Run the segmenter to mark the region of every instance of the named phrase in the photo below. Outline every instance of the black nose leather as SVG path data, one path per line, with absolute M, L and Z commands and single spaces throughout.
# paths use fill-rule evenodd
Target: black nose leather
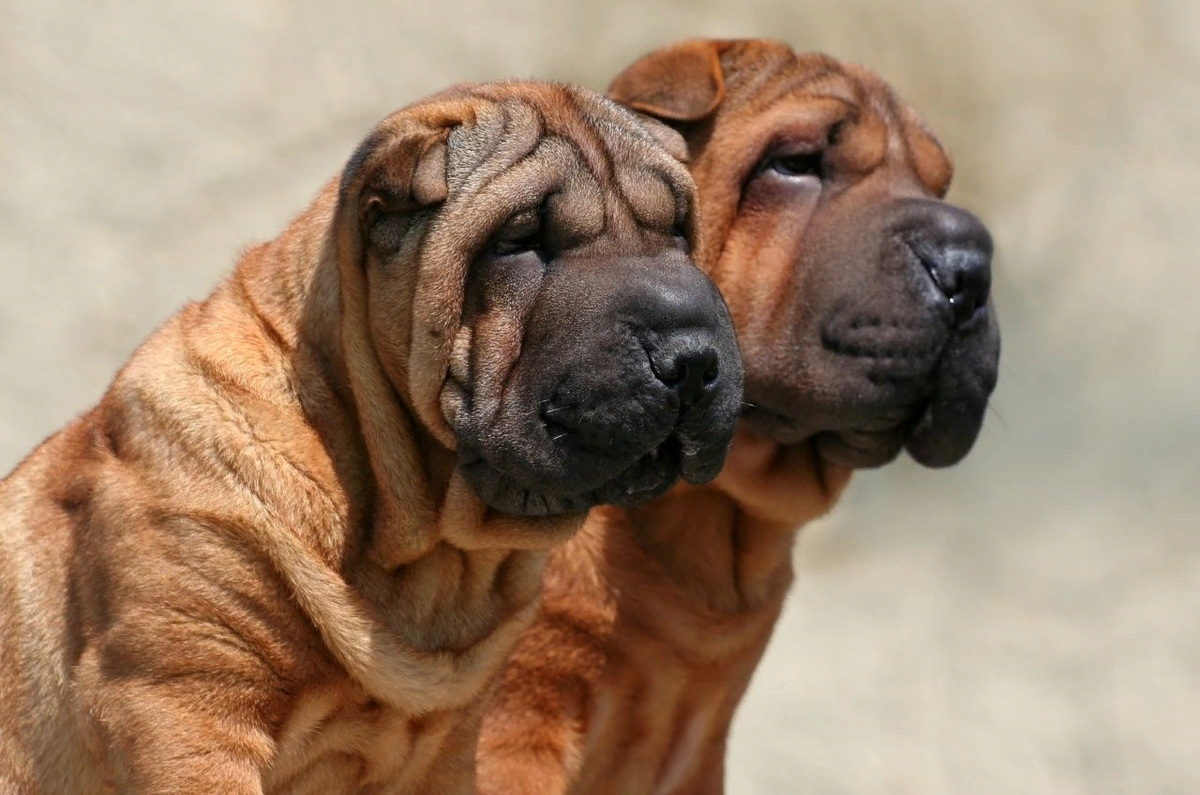
M 638 334 L 656 378 L 679 396 L 682 405 L 694 404 L 713 394 L 720 387 L 722 357 L 736 356 L 736 344 L 724 304 L 716 287 L 693 266 L 682 266 L 647 272 L 654 278 L 641 283 L 637 297 L 630 303 L 630 311 L 640 329 Z
M 987 303 L 990 291 L 993 244 L 989 231 L 977 217 L 963 209 L 939 202 L 929 202 L 929 210 L 925 215 L 924 222 L 911 228 L 905 236 L 905 241 L 920 260 L 934 283 L 948 300 L 955 326 L 965 324 Z
M 652 370 L 659 381 L 674 390 L 684 403 L 694 403 L 702 399 L 707 392 L 715 388 L 720 376 L 718 351 L 710 335 L 702 331 L 692 330 L 680 330 L 661 335 L 655 346 L 648 350 Z

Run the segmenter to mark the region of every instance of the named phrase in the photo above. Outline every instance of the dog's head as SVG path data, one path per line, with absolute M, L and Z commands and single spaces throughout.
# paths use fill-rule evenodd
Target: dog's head
M 799 55 L 776 41 L 689 41 L 653 53 L 634 63 L 612 82 L 610 97 L 668 123 L 684 134 L 701 197 L 705 256 L 701 264 L 721 288 L 735 320 L 746 364 L 746 419 L 754 430 L 786 445 L 812 437 L 822 458 L 843 466 L 866 467 L 887 463 L 905 449 L 921 464 L 946 467 L 962 459 L 973 445 L 997 379 L 999 332 L 990 298 L 992 240 L 985 226 L 972 214 L 943 200 L 953 172 L 950 156 L 914 112 L 874 72 L 818 54 Z
M 713 478 L 722 465 L 741 399 L 742 369 L 731 320 L 719 292 L 690 259 L 696 228 L 696 198 L 677 134 L 644 122 L 596 93 L 563 85 L 515 82 L 460 86 L 393 114 L 360 145 L 341 177 L 335 241 L 345 305 L 358 305 L 363 327 L 353 357 L 374 357 L 387 388 L 358 402 L 401 400 L 437 442 L 457 452 L 458 467 L 482 500 L 499 511 L 522 515 L 575 514 L 601 503 L 633 504 L 661 494 L 681 476 L 694 483 Z

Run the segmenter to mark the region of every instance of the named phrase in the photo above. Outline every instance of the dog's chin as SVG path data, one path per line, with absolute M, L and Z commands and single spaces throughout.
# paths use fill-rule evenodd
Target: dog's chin
M 929 402 L 915 423 L 905 442 L 905 449 L 916 462 L 928 468 L 944 468 L 958 464 L 968 455 L 978 437 L 986 405 L 972 405 L 939 400 L 935 395 Z
M 974 444 L 986 404 L 951 394 L 944 394 L 935 389 L 916 403 L 908 402 L 887 406 L 872 406 L 868 412 L 862 406 L 844 407 L 844 411 L 822 412 L 828 418 L 834 418 L 823 427 L 815 427 L 803 417 L 757 407 L 747 408 L 742 418 L 753 432 L 785 446 L 811 441 L 820 457 L 828 463 L 855 469 L 869 469 L 888 465 L 906 451 L 917 463 L 930 468 L 953 466 L 966 456 Z M 841 413 L 847 418 L 839 424 L 836 416 Z
M 564 485 L 572 479 L 563 477 L 561 487 L 552 476 L 538 483 L 531 483 L 510 474 L 501 462 L 494 462 L 482 457 L 461 464 L 462 472 L 481 500 L 492 509 L 515 516 L 540 517 L 583 513 L 603 503 L 628 508 L 649 501 L 668 491 L 686 470 L 682 445 L 676 436 L 671 436 L 655 449 L 646 453 L 595 487 L 582 491 L 574 491 Z
M 802 418 L 791 417 L 785 414 L 755 407 L 748 409 L 743 415 L 743 420 L 754 433 L 784 446 L 792 446 L 811 441 L 822 460 L 845 468 L 862 469 L 879 467 L 894 461 L 904 449 L 913 421 L 907 418 L 900 422 L 870 429 L 848 427 L 836 429 L 820 429 L 804 422 Z

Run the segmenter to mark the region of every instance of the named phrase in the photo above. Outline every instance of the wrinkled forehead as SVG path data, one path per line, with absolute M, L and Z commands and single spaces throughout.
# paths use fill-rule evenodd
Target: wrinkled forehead
M 954 169 L 949 154 L 920 116 L 875 71 L 862 66 L 844 63 L 821 53 L 794 54 L 780 49 L 764 59 L 762 54 L 752 68 L 740 63 L 735 53 L 729 65 L 727 102 L 730 111 L 755 112 L 771 124 L 780 124 L 780 114 L 793 111 L 801 118 L 807 109 L 820 106 L 872 134 L 886 138 L 885 148 L 895 160 L 907 161 L 926 185 L 937 194 L 944 194 Z
M 941 145 L 936 136 L 911 106 L 900 97 L 892 87 L 879 75 L 869 68 L 853 64 L 844 66 L 845 73 L 857 89 L 859 104 L 872 113 L 893 122 L 902 129 L 905 137 L 912 139 L 927 138 L 932 143 L 940 147 Z
M 883 121 L 890 134 L 890 146 L 905 157 L 923 183 L 939 196 L 945 195 L 953 175 L 953 161 L 949 153 L 932 130 L 909 104 L 903 100 L 883 78 L 868 68 L 856 65 L 846 65 L 845 71 L 857 87 L 860 98 L 859 104 L 866 112 Z
M 603 196 L 605 202 L 617 197 L 635 197 L 648 192 L 676 207 L 683 216 L 692 205 L 694 188 L 686 168 L 668 153 L 631 114 L 600 95 L 557 84 L 493 84 L 472 89 L 481 102 L 473 122 L 456 127 L 448 136 L 447 181 L 451 194 L 459 190 L 477 192 L 513 169 L 536 171 L 536 187 L 554 192 L 582 190 Z

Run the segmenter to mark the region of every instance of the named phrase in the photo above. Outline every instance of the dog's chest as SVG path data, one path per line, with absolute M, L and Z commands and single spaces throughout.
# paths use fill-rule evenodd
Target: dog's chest
M 280 732 L 274 764 L 264 777 L 264 792 L 273 795 L 392 795 L 421 791 L 434 765 L 459 767 L 459 760 L 449 758 L 457 752 L 446 739 L 456 724 L 469 718 L 454 711 L 414 718 L 376 701 L 356 688 L 344 686 L 312 691 L 304 696 Z M 462 751 L 469 757 L 469 746 Z
M 707 746 L 713 726 L 716 709 L 715 705 L 707 704 L 689 713 L 681 722 L 668 750 L 656 781 L 654 795 L 671 795 L 679 791 L 681 786 L 689 782 L 699 767 L 711 762 L 703 756 L 710 750 Z
M 714 685 L 683 666 L 659 659 L 657 668 L 647 659 L 625 671 L 626 675 L 611 678 L 595 693 L 589 707 L 589 724 L 584 766 L 573 792 L 642 792 L 651 795 L 673 795 L 704 791 L 715 761 L 714 738 L 723 737 L 725 691 L 719 684 Z M 617 759 L 600 749 L 629 749 Z

